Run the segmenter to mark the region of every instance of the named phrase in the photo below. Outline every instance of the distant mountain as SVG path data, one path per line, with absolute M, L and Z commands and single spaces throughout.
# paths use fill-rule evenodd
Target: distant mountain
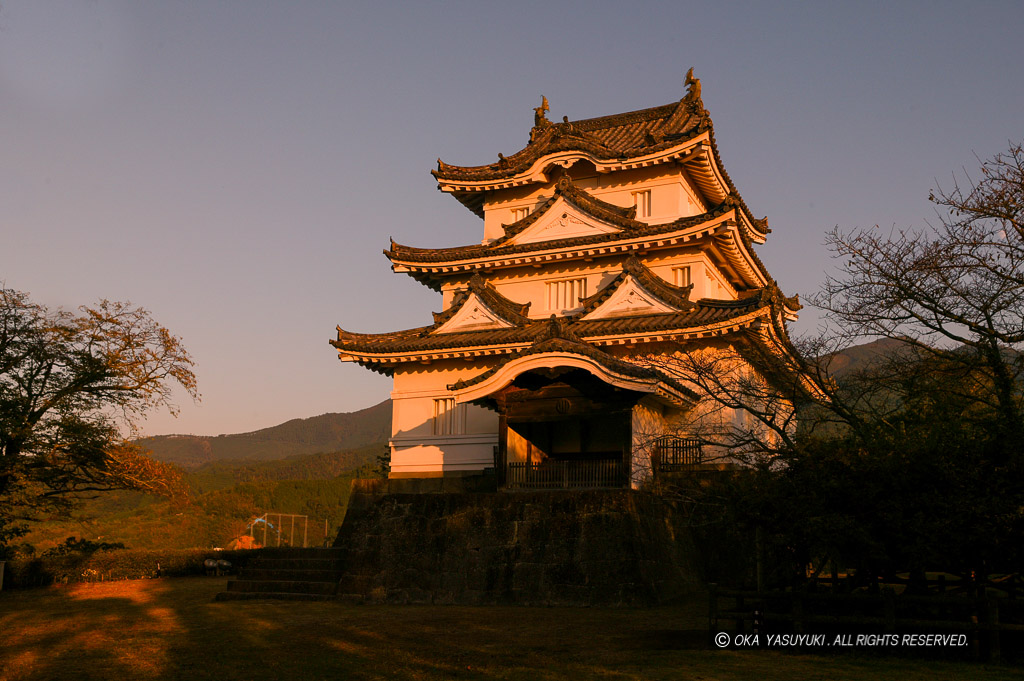
M 294 419 L 273 427 L 247 433 L 213 436 L 175 435 L 158 436 L 141 439 L 138 443 L 151 450 L 154 458 L 189 469 L 224 460 L 243 461 L 262 461 L 284 459 L 292 456 L 350 450 L 385 441 L 389 438 L 391 427 L 391 400 L 386 400 L 372 407 L 351 413 L 334 413 L 303 419 Z
M 888 338 L 884 338 L 870 342 L 849 347 L 835 353 L 831 358 L 829 365 L 829 370 L 832 375 L 839 378 L 867 369 L 873 368 L 903 352 L 907 352 L 908 346 L 902 341 Z
M 312 480 L 328 480 L 358 470 L 364 475 L 370 475 L 377 464 L 377 456 L 383 453 L 387 440 L 383 439 L 375 443 L 354 449 L 334 452 L 298 455 L 279 460 L 253 461 L 220 460 L 204 464 L 188 471 L 186 478 L 193 495 L 229 488 L 240 483 L 257 482 Z

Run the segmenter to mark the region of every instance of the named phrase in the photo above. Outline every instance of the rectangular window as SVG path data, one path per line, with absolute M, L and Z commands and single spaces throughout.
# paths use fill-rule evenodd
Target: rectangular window
M 689 286 L 692 282 L 691 279 L 690 266 L 681 266 L 672 268 L 675 285 L 681 287 Z
M 521 208 L 514 208 L 511 210 L 512 214 L 512 218 L 513 222 L 521 220 L 528 216 L 530 212 L 530 207 L 523 207 Z
M 636 207 L 636 219 L 649 218 L 651 215 L 651 190 L 632 192 L 634 206 Z
M 577 278 L 550 282 L 546 283 L 547 291 L 547 311 L 563 311 L 576 309 L 580 307 L 580 299 L 587 297 L 587 283 L 586 278 Z
M 439 398 L 434 400 L 433 429 L 433 435 L 444 435 L 463 434 L 465 429 L 465 405 L 457 405 L 454 398 Z

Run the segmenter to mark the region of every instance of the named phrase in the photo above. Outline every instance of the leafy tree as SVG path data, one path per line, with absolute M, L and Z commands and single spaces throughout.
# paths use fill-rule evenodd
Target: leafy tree
M 138 418 L 153 408 L 168 407 L 173 413 L 172 390 L 176 383 L 198 400 L 192 360 L 179 339 L 153 320 L 144 309 L 105 300 L 94 307 L 81 307 L 78 314 L 33 303 L 25 293 L 3 288 L 0 292 L 0 543 L 24 532 L 24 521 L 38 520 L 46 514 L 66 509 L 79 494 L 116 489 L 131 489 L 170 495 L 180 491 L 180 477 L 174 467 L 150 459 L 142 448 L 131 442 Z
M 109 551 L 118 550 L 126 548 L 124 544 L 119 542 L 97 542 L 88 540 L 84 538 L 80 539 L 72 536 L 66 539 L 64 543 L 46 551 L 42 555 L 43 557 L 68 555 L 77 553 L 82 554 L 91 554 L 100 551 Z

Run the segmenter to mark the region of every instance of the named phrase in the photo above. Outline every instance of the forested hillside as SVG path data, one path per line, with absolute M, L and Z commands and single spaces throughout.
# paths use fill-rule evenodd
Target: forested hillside
M 22 539 L 39 553 L 73 536 L 93 541 L 118 542 L 136 549 L 224 547 L 234 538 L 244 533 L 249 522 L 254 518 L 268 512 L 308 515 L 306 538 L 310 545 L 320 546 L 326 538 L 332 540 L 344 516 L 353 477 L 375 476 L 376 456 L 383 450 L 384 440 L 358 449 L 298 456 L 278 461 L 223 461 L 210 463 L 188 472 L 185 477 L 190 490 L 189 498 L 170 501 L 136 492 L 109 492 L 84 501 L 71 517 L 55 517 L 44 523 L 33 525 L 31 533 Z M 296 526 L 296 542 L 301 544 L 303 533 L 301 525 Z M 278 538 L 271 528 L 266 539 L 273 544 Z M 284 542 L 289 540 L 290 523 L 285 523 Z M 262 525 L 257 533 L 263 542 Z
M 172 435 L 151 437 L 140 440 L 140 444 L 151 450 L 154 458 L 189 469 L 197 468 L 207 463 L 225 460 L 265 461 L 321 452 L 333 452 L 361 447 L 386 440 L 390 436 L 391 418 L 391 401 L 387 400 L 372 407 L 351 413 L 329 414 L 303 419 L 295 419 L 276 426 L 247 433 L 214 436 Z

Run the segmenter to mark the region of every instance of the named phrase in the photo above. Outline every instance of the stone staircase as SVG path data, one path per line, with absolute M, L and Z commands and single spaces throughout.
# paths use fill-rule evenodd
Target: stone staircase
M 216 601 L 262 599 L 301 600 L 311 601 L 334 599 L 344 568 L 346 553 L 344 548 L 269 548 L 260 550 L 260 555 L 251 565 L 241 570 L 237 579 L 228 581 L 227 590 L 216 595 Z

